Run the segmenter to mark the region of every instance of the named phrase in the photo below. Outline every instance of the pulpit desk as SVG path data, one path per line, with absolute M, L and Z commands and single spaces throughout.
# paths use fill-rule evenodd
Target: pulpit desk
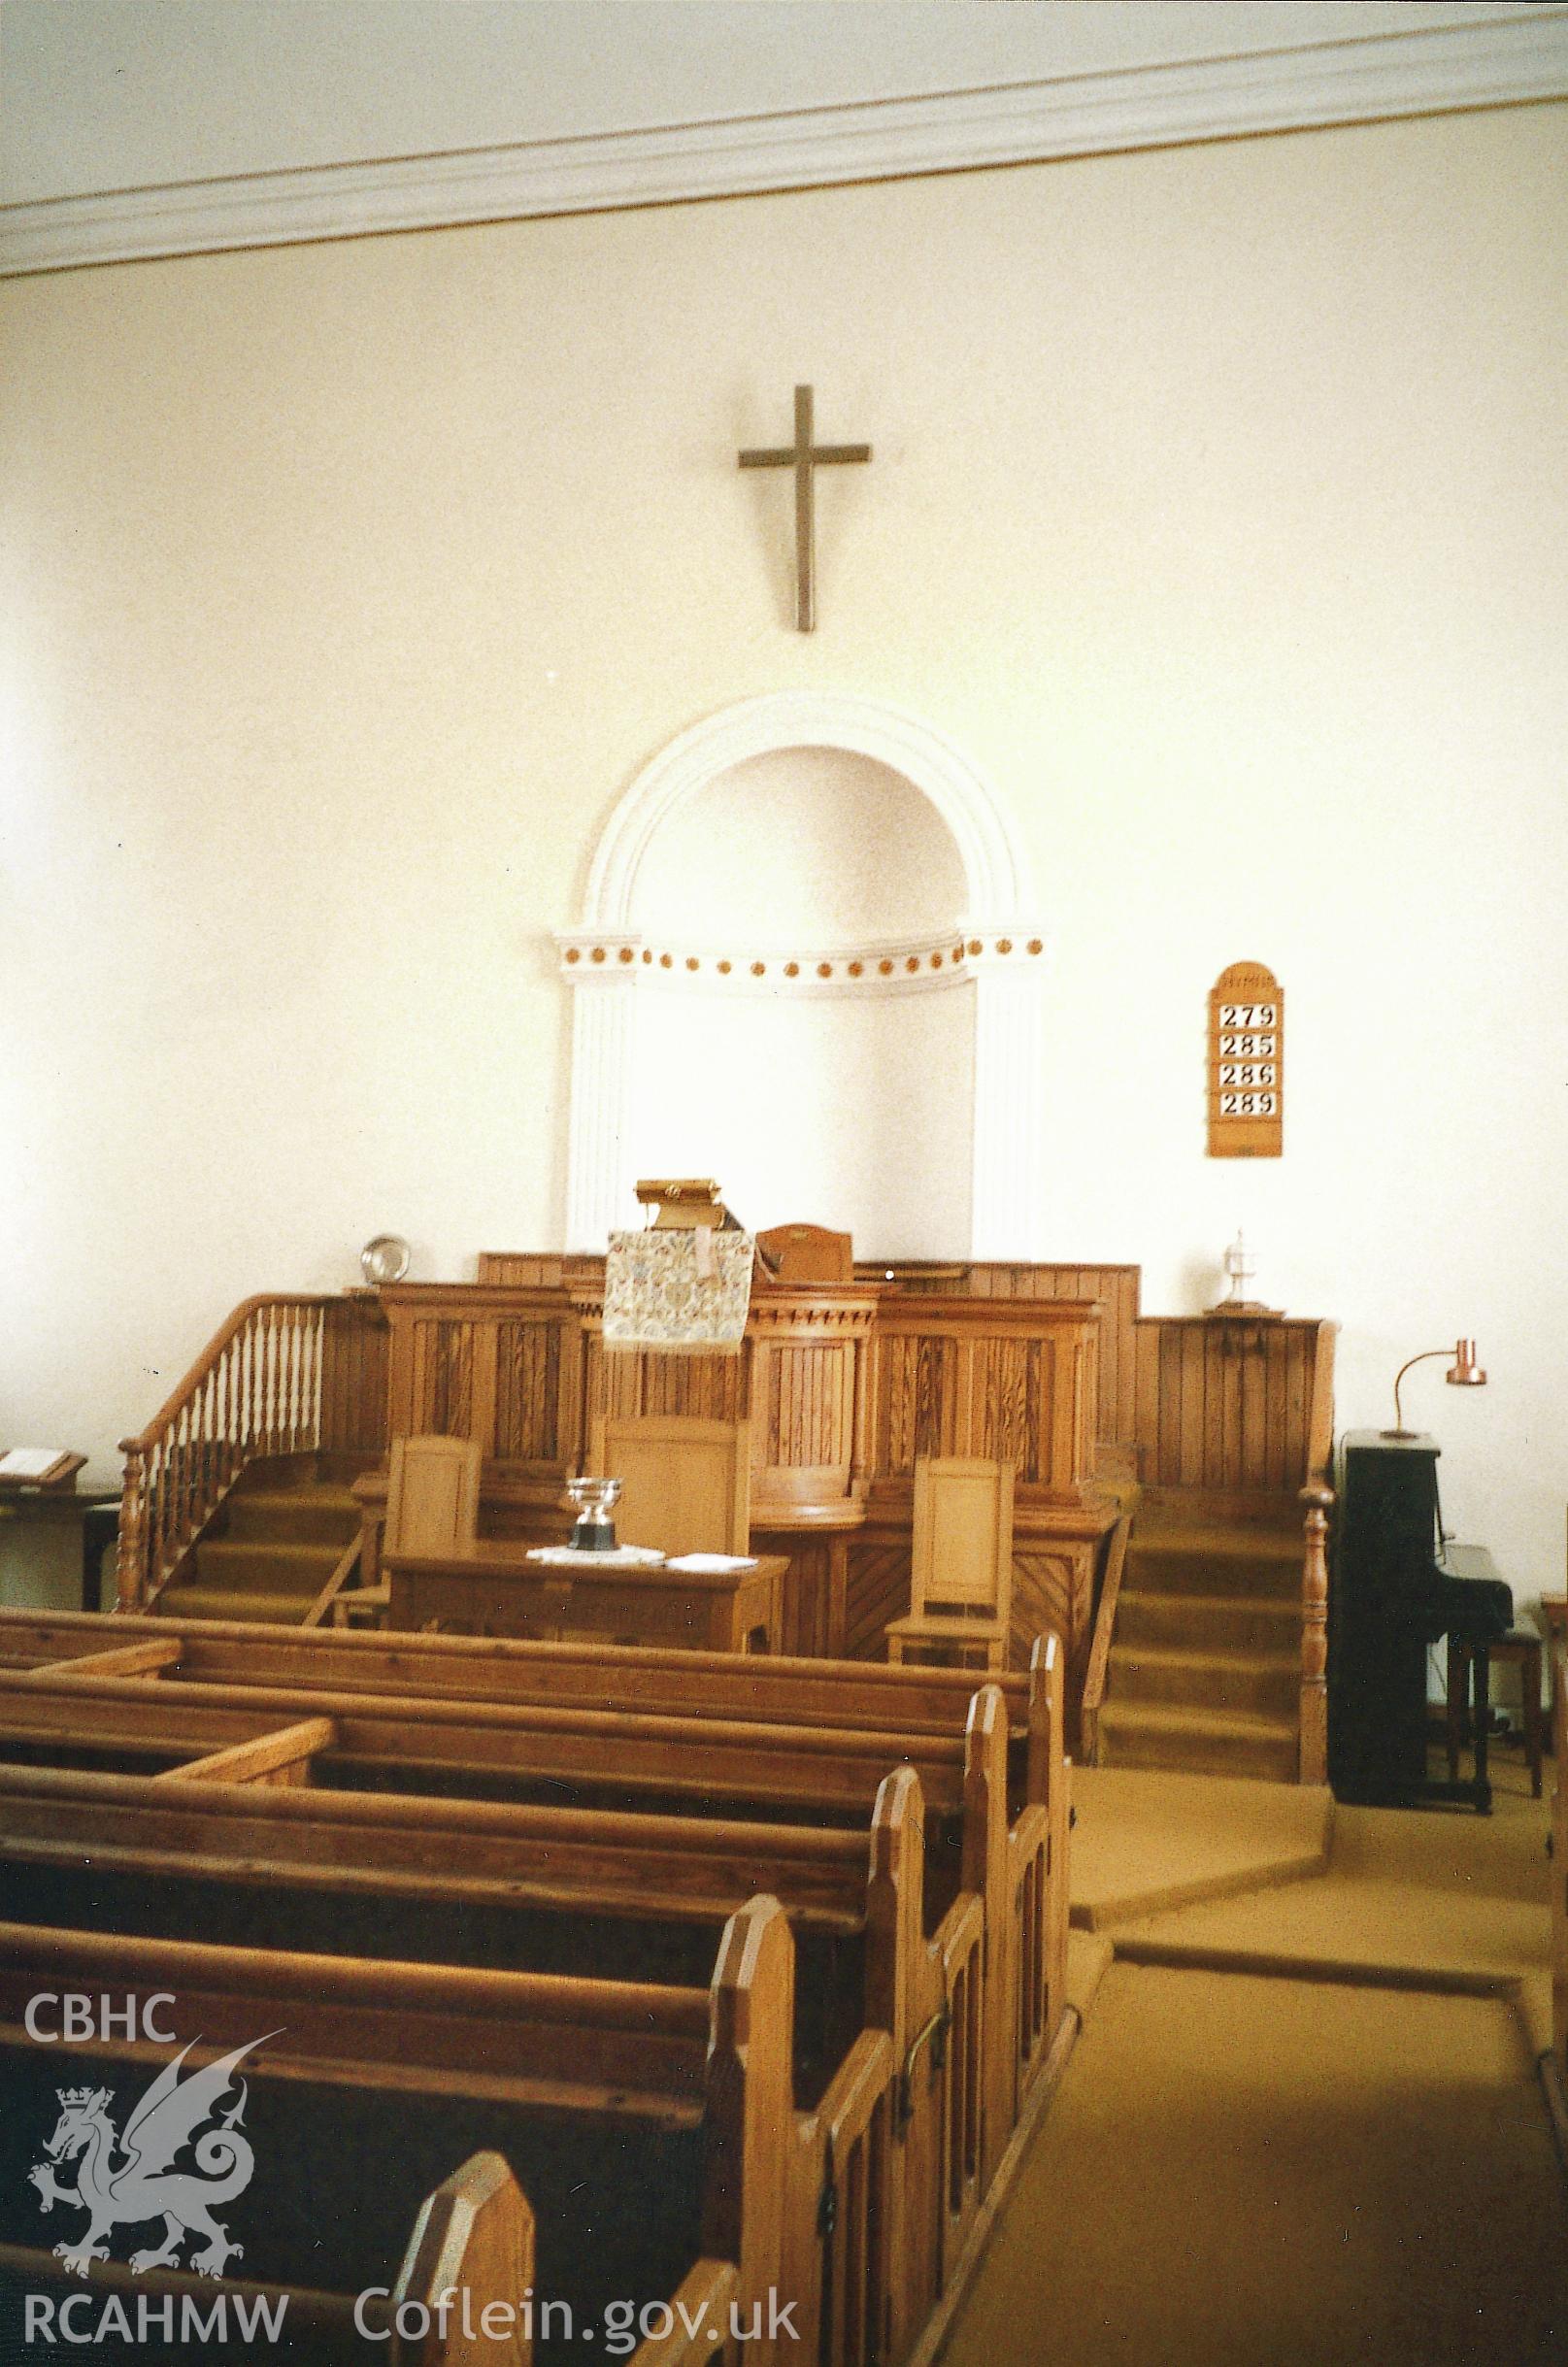
M 638 1569 L 585 1563 L 581 1570 L 531 1561 L 524 1544 L 483 1538 L 469 1546 L 438 1554 L 384 1552 L 382 1567 L 389 1584 L 387 1626 L 395 1630 L 440 1629 L 493 1637 L 550 1635 L 563 1630 L 708 1650 L 772 1652 L 778 1649 L 782 1581 L 789 1564 L 784 1556 L 763 1555 L 731 1570 L 690 1571 L 662 1566 Z

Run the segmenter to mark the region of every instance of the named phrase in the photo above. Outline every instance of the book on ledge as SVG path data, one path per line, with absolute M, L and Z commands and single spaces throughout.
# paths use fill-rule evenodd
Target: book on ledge
M 48 1486 L 65 1484 L 82 1468 L 86 1458 L 69 1450 L 47 1448 L 15 1448 L 0 1453 L 0 1486 Z

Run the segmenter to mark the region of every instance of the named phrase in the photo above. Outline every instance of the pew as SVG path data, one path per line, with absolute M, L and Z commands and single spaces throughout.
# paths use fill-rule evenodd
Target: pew
M 989 1939 L 987 2167 L 1046 2055 L 1065 2006 L 1067 1901 L 1067 1771 L 1058 1758 L 1042 1801 L 1024 1801 L 1010 1824 L 1006 1712 L 999 1687 L 978 1694 L 963 1733 L 905 1737 L 711 1719 L 684 1720 L 481 1703 L 348 1696 L 263 1686 L 191 1685 L 45 1668 L 0 1674 L 0 1757 L 27 1753 L 70 1764 L 81 1726 L 90 1724 L 96 1754 L 108 1741 L 123 1751 L 165 1752 L 178 1741 L 198 1777 L 206 1754 L 238 1773 L 249 1757 L 267 1780 L 436 1791 L 524 1793 L 570 1784 L 585 1795 L 716 1804 L 738 1801 L 823 1819 L 869 1813 L 884 1771 L 903 1761 L 919 1774 L 923 1805 L 959 1821 L 958 1857 L 970 1850 Z M 1060 1656 L 1051 1652 L 1045 1670 L 1060 1705 Z M 974 1728 L 978 1703 L 984 1703 L 984 1742 Z
M 100 1879 L 233 1868 L 237 1882 L 302 1882 L 344 1899 L 435 1899 L 472 1909 L 566 1911 L 589 1905 L 611 1955 L 633 1945 L 625 1921 L 717 1918 L 764 1883 L 784 1901 L 799 1933 L 833 1944 L 868 1934 L 866 1833 L 712 1818 L 636 1816 L 290 1786 L 279 1797 L 278 1779 L 309 1768 L 301 1750 L 331 1742 L 331 1721 L 309 1719 L 170 1769 L 152 1781 L 0 1766 L 0 1861 L 13 1868 L 48 1863 L 91 1864 Z M 936 2014 L 950 2026 L 961 1993 L 979 2027 L 952 2042 L 986 2067 L 974 2102 L 983 2175 L 988 2177 L 1043 2062 L 1061 2000 L 1048 1948 L 1050 1818 L 1037 1807 L 1007 1824 L 1005 1717 L 993 1687 L 973 1703 L 964 1743 L 963 1817 L 956 1882 L 926 1888 L 923 1808 L 912 1768 L 883 1781 L 875 1802 L 872 1842 L 903 1784 L 900 1894 L 909 1904 L 898 1928 L 880 1934 L 887 1970 L 868 1963 L 865 1993 L 884 2001 L 869 2017 L 915 2034 Z M 137 1700 L 133 1712 L 166 1743 L 183 1719 L 196 1718 L 188 1747 L 213 1740 L 203 1715 Z M 34 1687 L 23 1699 L 34 1719 L 77 1719 L 82 1704 Z M 897 1972 L 897 1944 L 913 1968 L 929 1921 L 943 1979 Z M 961 1894 L 972 1894 L 985 1939 L 983 1975 L 972 1972 L 977 1934 Z M 106 1897 L 98 1918 L 113 1922 L 126 1910 Z M 981 2017 L 976 1979 L 984 1981 L 985 2012 Z
M 390 1962 L 5 1922 L 0 1925 L 0 2050 L 10 2108 L 0 2134 L 0 2235 L 23 2267 L 45 2269 L 21 2161 L 50 2132 L 54 2083 L 67 2070 L 94 2089 L 106 2069 L 159 2059 L 144 2041 L 102 2032 L 43 2047 L 24 2027 L 31 2000 L 72 1992 L 134 2002 L 140 2022 L 153 1994 L 176 1997 L 183 2025 L 201 2032 L 201 2062 L 273 2035 L 245 2057 L 247 2139 L 267 2181 L 266 2209 L 250 2220 L 265 2287 L 284 2291 L 289 2243 L 329 2258 L 350 2289 L 391 2282 L 367 2270 L 429 2152 L 475 2131 L 508 2160 L 540 2212 L 537 2294 L 570 2303 L 573 2326 L 608 2325 L 611 2301 L 661 2304 L 672 2334 L 685 2306 L 732 2292 L 742 2325 L 759 2328 L 746 2354 L 767 2362 L 814 2354 L 770 2328 L 769 2296 L 794 2305 L 793 2331 L 832 2367 L 887 2355 L 890 2258 L 875 2206 L 894 2095 L 892 2044 L 884 2031 L 861 2034 L 810 2112 L 795 2108 L 792 2037 L 793 1941 L 778 1901 L 760 1896 L 725 1923 L 709 1989 Z M 464 2243 L 450 2211 L 422 2215 L 392 2299 L 422 2276 L 427 2293 Z M 487 2243 L 484 2259 L 508 2273 L 473 2292 L 474 2308 L 517 2298 L 518 2249 Z M 659 2334 L 646 2361 L 719 2356 L 699 2314 L 684 2349 Z M 541 2362 L 582 2355 L 577 2344 L 536 2315 L 535 2349 Z M 347 2220 L 320 2222 L 317 2196 L 335 2177 L 352 2190 Z
M 570 1784 L 594 1797 L 613 1755 L 614 1783 L 639 1806 L 638 1832 L 651 1832 L 648 1804 L 659 1791 L 708 1807 L 708 1792 L 827 1822 L 863 1809 L 879 1770 L 901 1758 L 917 1765 L 945 1816 L 963 1816 L 963 1885 L 981 1899 L 982 1952 L 960 1917 L 925 1936 L 929 2012 L 920 2012 L 917 1984 L 898 1975 L 903 2016 L 867 1983 L 867 2019 L 897 2030 L 893 2115 L 912 2055 L 943 2073 L 923 2092 L 940 2100 L 893 2137 L 891 2158 L 909 2199 L 884 2209 L 910 2226 L 909 2285 L 930 2298 L 968 2241 L 975 2206 L 1045 2064 L 1064 2001 L 1067 1820 L 1059 1646 L 1046 1638 L 1029 1674 L 976 1701 L 958 1752 L 951 1718 L 974 1682 L 957 1672 L 845 1670 L 820 1662 L 766 1663 L 784 1684 L 735 1689 L 736 1663 L 702 1654 L 636 1652 L 401 1637 L 391 1651 L 338 1653 L 339 1643 L 379 1645 L 379 1638 L 319 1638 L 282 1658 L 289 1684 L 231 1683 L 250 1642 L 277 1643 L 275 1630 L 171 1632 L 166 1622 L 0 1614 L 0 1753 L 52 1734 L 188 1752 L 154 1783 L 120 1786 L 191 1800 L 230 1784 L 246 1786 L 252 1807 L 310 1817 L 342 1812 L 344 1784 L 368 1780 L 463 1792 Z M 564 1676 L 576 1700 L 599 1698 L 635 1672 L 639 1701 L 700 1698 L 723 1714 L 687 1718 L 550 1707 L 550 1685 Z M 813 1900 L 777 1824 L 754 1847 L 774 1847 L 778 1882 L 804 1937 L 849 1921 L 824 1894 Z M 385 1682 L 444 1686 L 430 1697 L 339 1695 L 311 1679 L 365 1669 Z M 367 1804 L 393 1820 L 406 1814 L 403 1847 L 452 1800 L 389 1796 Z M 897 1703 L 912 1731 L 865 1734 L 866 1693 L 890 1725 Z M 887 1884 L 884 1916 L 909 1917 L 909 1883 Z M 895 1813 L 920 1828 L 920 1790 L 907 1783 Z M 1009 1744 L 1023 1806 L 1008 1823 Z M 795 1712 L 793 1726 L 767 1725 L 756 1702 Z M 521 1812 L 468 1800 L 469 1818 Z M 882 1950 L 884 1964 L 917 1960 L 908 1945 Z M 39 1773 L 35 1784 L 109 1782 Z M 342 1887 L 346 1862 L 340 1840 L 329 1879 Z M 884 2172 L 872 2187 L 891 2199 L 895 2181 Z M 760 1881 L 774 1871 L 753 1856 L 747 1871 Z M 377 1881 L 408 1879 L 384 1859 Z
M 105 1674 L 177 1674 L 185 1681 L 235 1684 L 270 1683 L 341 1691 L 413 1690 L 429 1699 L 462 1698 L 587 1707 L 613 1702 L 655 1714 L 752 1717 L 787 1724 L 947 1732 L 966 1709 L 975 1688 L 975 1672 L 782 1656 L 751 1657 L 662 1648 L 430 1635 L 301 1631 L 246 1623 L 118 1617 L 107 1627 L 101 1616 L 0 1610 L 0 1668 L 91 1662 Z M 1007 1700 L 1012 1735 L 1037 1757 L 1062 1750 L 1060 1733 L 1052 1734 L 1048 1659 L 1061 1659 L 1057 1638 L 1037 1638 L 1027 1670 L 991 1672 Z
M 808 1993 L 858 1989 L 797 2017 L 795 2104 L 810 2108 L 863 2026 L 886 2031 L 895 2064 L 891 2140 L 873 2168 L 878 2215 L 902 2272 L 891 2304 L 897 2356 L 954 2271 L 970 2236 L 986 2176 L 986 2112 L 1002 2112 L 1012 2127 L 1008 2063 L 999 2103 L 988 2095 L 986 1962 L 982 1900 L 965 1888 L 925 1935 L 923 1818 L 916 1775 L 907 1767 L 884 1779 L 870 1835 L 680 1820 L 257 1788 L 243 1782 L 184 1784 L 0 1768 L 0 1849 L 11 1917 L 183 1938 L 217 1935 L 265 1947 L 319 1948 L 491 1965 L 687 1981 L 712 1956 L 727 1907 L 768 1877 L 813 1964 Z M 639 1954 L 639 1925 L 653 1946 Z
M 531 2367 L 534 2346 L 526 2323 L 509 2344 L 477 2347 L 443 2296 L 452 2292 L 523 2291 L 533 2280 L 533 2216 L 506 2162 L 496 2153 L 477 2153 L 422 2200 L 394 2277 L 371 2255 L 360 2263 L 363 2276 L 386 2281 L 341 2291 L 278 2280 L 225 2277 L 220 2292 L 205 2275 L 96 2258 L 79 2275 L 47 2245 L 0 2241 L 0 2314 L 39 2346 L 92 2344 L 91 2328 L 102 2334 L 93 2355 L 111 2355 L 135 2367 L 200 2367 L 215 2341 L 256 2342 L 255 2355 L 276 2354 L 307 2367 L 333 2367 L 382 2356 L 406 2361 L 414 2354 L 397 2329 L 426 2328 L 417 2354 L 424 2367 Z

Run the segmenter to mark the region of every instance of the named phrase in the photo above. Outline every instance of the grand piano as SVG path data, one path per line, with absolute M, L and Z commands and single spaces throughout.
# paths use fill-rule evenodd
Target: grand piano
M 1489 1813 L 1491 1795 L 1486 1767 L 1488 1648 L 1513 1625 L 1513 1598 L 1485 1548 L 1451 1543 L 1443 1533 L 1437 1481 L 1438 1444 L 1427 1434 L 1347 1433 L 1340 1455 L 1338 1526 L 1331 1572 L 1329 1629 L 1329 1775 L 1339 1799 L 1368 1805 L 1411 1805 L 1456 1800 Z M 1427 1649 L 1445 1636 L 1474 1647 L 1476 1766 L 1472 1780 L 1453 1783 L 1427 1780 Z

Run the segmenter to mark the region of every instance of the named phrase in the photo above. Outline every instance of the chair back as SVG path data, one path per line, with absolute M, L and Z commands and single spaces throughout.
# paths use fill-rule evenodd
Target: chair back
M 606 1416 L 596 1424 L 590 1444 L 591 1469 L 598 1475 L 622 1479 L 622 1493 L 614 1515 L 618 1535 L 624 1544 L 650 1547 L 671 1555 L 698 1551 L 744 1555 L 750 1550 L 750 1424 L 668 1416 Z
M 973 1618 L 989 1618 L 1005 1628 L 1011 1606 L 1015 1468 L 1011 1461 L 918 1457 L 915 1467 L 912 1550 L 912 1612 L 915 1617 L 958 1613 Z
M 384 1549 L 394 1552 L 438 1553 L 473 1543 L 477 1530 L 482 1447 L 478 1439 L 428 1435 L 397 1437 L 391 1444 Z
M 758 1246 L 779 1283 L 793 1285 L 851 1285 L 853 1282 L 852 1236 L 804 1222 L 784 1224 L 757 1235 Z

